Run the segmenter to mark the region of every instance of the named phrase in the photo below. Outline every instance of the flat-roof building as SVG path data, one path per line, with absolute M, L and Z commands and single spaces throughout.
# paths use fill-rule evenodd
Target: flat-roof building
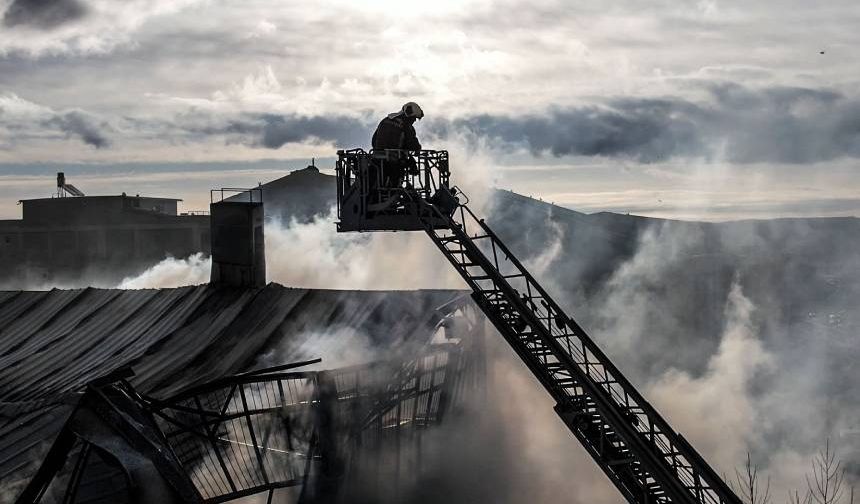
M 55 197 L 21 200 L 22 220 L 0 220 L 0 284 L 12 287 L 53 283 L 72 282 L 85 277 L 90 284 L 93 280 L 109 283 L 140 272 L 167 257 L 184 257 L 199 252 L 210 253 L 209 217 L 207 212 L 178 213 L 179 199 L 122 195 L 92 196 L 68 196 L 61 190 Z

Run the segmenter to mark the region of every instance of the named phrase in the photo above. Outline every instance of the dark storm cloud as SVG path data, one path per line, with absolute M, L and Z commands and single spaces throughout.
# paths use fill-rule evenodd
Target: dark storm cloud
M 194 136 L 205 136 L 214 135 L 223 136 L 230 142 L 236 142 L 255 147 L 278 149 L 288 143 L 323 141 L 329 141 L 339 146 L 349 147 L 364 145 L 369 142 L 371 129 L 369 123 L 356 118 L 344 116 L 305 116 L 290 114 L 242 114 L 235 118 L 220 118 L 192 113 L 178 116 L 178 127 Z
M 479 136 L 509 144 L 524 144 L 536 154 L 548 152 L 556 156 L 574 155 L 597 156 L 620 156 L 633 157 L 645 162 L 661 160 L 673 155 L 689 155 L 701 149 L 696 131 L 697 125 L 686 115 L 680 115 L 673 111 L 678 108 L 688 108 L 690 104 L 661 100 L 629 100 L 615 103 L 610 106 L 593 106 L 568 109 L 554 109 L 545 114 L 520 117 L 481 115 L 453 122 L 454 129 L 462 128 Z
M 77 137 L 87 144 L 99 149 L 110 146 L 110 141 L 103 132 L 108 126 L 100 123 L 95 119 L 85 113 L 78 111 L 71 111 L 56 115 L 45 122 L 47 126 L 59 129 L 68 135 Z
M 518 117 L 490 115 L 473 116 L 449 122 L 440 120 L 429 128 L 438 135 L 444 136 L 458 129 L 509 147 L 524 146 L 536 154 L 624 157 L 647 163 L 675 158 L 703 157 L 709 159 L 724 159 L 736 163 L 772 162 L 798 164 L 825 161 L 843 157 L 860 157 L 860 102 L 831 91 L 789 87 L 754 90 L 734 84 L 715 84 L 708 87 L 710 100 L 698 102 L 673 97 L 663 99 L 633 98 L 610 99 L 599 105 L 570 108 L 554 108 L 543 114 Z
M 646 164 L 674 159 L 700 159 L 740 164 L 756 163 L 809 164 L 837 159 L 860 157 L 860 101 L 829 90 L 788 87 L 752 89 L 733 84 L 720 83 L 704 86 L 706 98 L 698 101 L 676 97 L 654 98 L 610 98 L 591 105 L 576 107 L 551 107 L 544 112 L 518 116 L 483 114 L 454 119 L 429 119 L 416 125 L 425 144 L 443 148 L 448 139 L 463 136 L 503 152 L 524 148 L 537 155 L 603 157 L 629 159 Z M 129 117 L 101 119 L 81 111 L 57 112 L 43 123 L 100 149 L 110 144 L 105 132 L 122 131 L 129 141 L 137 138 L 170 142 L 204 142 L 219 139 L 229 144 L 240 144 L 263 149 L 278 149 L 289 143 L 331 143 L 339 147 L 368 147 L 377 118 L 369 115 L 312 115 L 241 112 L 221 112 L 193 107 L 168 119 L 148 119 Z
M 419 135 L 439 139 L 438 143 L 462 133 L 476 141 L 485 139 L 490 146 L 499 149 L 526 148 L 536 155 L 547 154 L 555 156 L 594 156 L 631 159 L 644 163 L 696 158 L 742 164 L 764 162 L 790 164 L 806 164 L 846 157 L 860 157 L 860 101 L 829 90 L 789 87 L 753 89 L 730 83 L 705 84 L 706 99 L 694 101 L 678 97 L 652 98 L 610 98 L 592 105 L 576 107 L 551 107 L 543 113 L 515 116 L 483 114 L 454 119 L 430 119 L 417 125 Z M 219 116 L 193 111 L 178 115 L 176 125 L 187 134 L 198 137 L 222 136 L 229 142 L 276 150 L 288 143 L 329 141 L 339 146 L 352 147 L 367 146 L 376 120 L 368 117 L 280 114 L 242 114 Z
M 84 17 L 87 13 L 87 7 L 78 0 L 14 0 L 3 15 L 3 24 L 8 27 L 23 26 L 29 26 L 44 29 L 50 29 Z
M 367 140 L 368 125 L 352 118 L 342 117 L 327 118 L 321 117 L 305 117 L 266 115 L 261 118 L 264 124 L 260 141 L 263 146 L 269 148 L 278 148 L 289 142 L 297 142 L 311 138 L 323 140 L 333 140 L 336 144 L 346 146 L 364 144 Z

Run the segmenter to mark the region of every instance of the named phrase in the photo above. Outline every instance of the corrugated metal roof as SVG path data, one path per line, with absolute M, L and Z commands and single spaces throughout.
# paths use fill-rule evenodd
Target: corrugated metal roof
M 323 332 L 333 327 L 352 327 L 389 349 L 415 336 L 429 335 L 435 322 L 434 309 L 463 293 L 456 291 L 343 291 L 296 289 L 272 283 L 260 289 L 239 289 L 206 285 L 169 289 L 127 290 L 101 289 L 55 290 L 43 292 L 0 292 L 0 503 L 15 497 L 15 481 L 25 481 L 32 475 L 72 408 L 85 383 L 130 364 L 136 373 L 131 382 L 142 392 L 159 397 L 169 396 L 185 388 L 253 368 L 259 357 L 292 337 L 311 332 Z

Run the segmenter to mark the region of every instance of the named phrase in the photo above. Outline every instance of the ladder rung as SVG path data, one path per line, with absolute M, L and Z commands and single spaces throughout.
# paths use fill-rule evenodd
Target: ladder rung
M 623 465 L 629 464 L 633 462 L 635 458 L 631 457 L 620 459 L 610 460 L 605 463 L 610 466 Z

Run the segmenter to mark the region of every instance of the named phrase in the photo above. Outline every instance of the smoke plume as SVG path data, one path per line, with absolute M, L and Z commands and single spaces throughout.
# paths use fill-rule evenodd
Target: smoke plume
M 665 413 L 673 427 L 683 433 L 698 450 L 711 455 L 710 462 L 728 472 L 743 459 L 750 446 L 750 437 L 754 435 L 757 422 L 761 421 L 751 390 L 756 374 L 773 371 L 774 360 L 758 339 L 757 328 L 753 319 L 754 305 L 743 293 L 740 283 L 736 281 L 732 285 L 726 304 L 725 315 L 725 328 L 716 353 L 711 356 L 704 373 L 696 376 L 688 372 L 671 369 L 650 384 L 646 394 L 657 408 Z
M 166 288 L 201 284 L 209 281 L 211 266 L 211 259 L 198 253 L 183 259 L 168 258 L 149 268 L 138 276 L 125 278 L 119 284 L 116 288 L 127 289 Z

